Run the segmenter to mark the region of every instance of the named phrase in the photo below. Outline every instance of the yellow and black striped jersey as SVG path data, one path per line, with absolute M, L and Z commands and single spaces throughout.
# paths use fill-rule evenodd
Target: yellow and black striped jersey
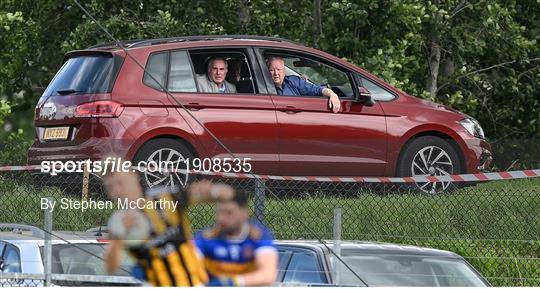
M 189 196 L 183 191 L 173 191 L 169 188 L 150 189 L 146 194 L 145 201 L 148 205 L 143 210 L 151 225 L 151 231 L 149 239 L 141 246 L 129 248 L 129 253 L 133 256 L 144 273 L 144 278 L 151 284 L 155 286 L 196 286 L 205 284 L 208 280 L 202 261 L 198 257 L 192 238 L 192 233 L 186 210 L 188 206 Z

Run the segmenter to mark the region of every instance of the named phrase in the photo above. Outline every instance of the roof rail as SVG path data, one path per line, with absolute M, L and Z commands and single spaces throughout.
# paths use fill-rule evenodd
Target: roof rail
M 23 231 L 29 231 L 31 232 L 33 237 L 42 238 L 44 238 L 45 235 L 43 230 L 37 227 L 30 225 L 21 224 L 9 223 L 0 223 L 0 230 L 3 229 L 11 229 L 11 232 L 19 234 Z
M 108 43 L 103 43 L 91 46 L 86 49 L 90 49 L 105 48 L 110 48 L 118 46 L 116 42 L 106 42 Z M 137 39 L 133 40 L 121 40 L 119 41 L 121 45 L 125 47 L 129 47 L 133 44 L 139 42 L 144 41 L 144 39 Z
M 256 40 L 273 41 L 290 43 L 300 45 L 304 45 L 301 43 L 282 38 L 266 36 L 246 35 L 200 35 L 198 36 L 189 36 L 175 37 L 155 39 L 142 40 L 129 45 L 130 48 L 151 45 L 169 43 L 189 41 L 199 41 L 222 40 Z

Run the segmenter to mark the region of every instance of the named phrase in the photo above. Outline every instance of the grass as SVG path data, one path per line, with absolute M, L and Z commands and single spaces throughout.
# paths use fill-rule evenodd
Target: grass
M 495 285 L 516 286 L 540 286 L 540 196 L 540 178 L 523 180 L 491 182 L 457 190 L 452 193 L 432 196 L 416 194 L 382 195 L 364 192 L 343 196 L 331 196 L 327 193 L 316 192 L 302 198 L 287 198 L 283 194 L 276 198 L 266 197 L 264 222 L 272 228 L 278 239 L 332 239 L 333 208 L 342 208 L 342 239 L 391 242 L 423 246 L 453 251 L 463 256 Z M 40 197 L 51 196 L 57 199 L 70 196 L 61 193 L 59 189 L 50 187 L 38 188 L 18 179 L 3 179 L 0 175 L 0 208 L 1 222 L 12 222 L 42 225 L 42 213 L 40 209 Z M 91 210 L 84 213 L 74 210 L 54 210 L 54 224 L 56 230 L 83 230 L 105 223 L 112 210 Z M 213 220 L 213 207 L 209 205 L 197 205 L 190 209 L 190 219 L 195 229 L 210 225 Z

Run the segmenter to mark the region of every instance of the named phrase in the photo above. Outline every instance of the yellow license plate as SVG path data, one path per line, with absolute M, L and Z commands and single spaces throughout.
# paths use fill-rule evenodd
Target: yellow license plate
M 69 131 L 69 127 L 52 127 L 48 128 L 45 128 L 43 140 L 67 140 Z

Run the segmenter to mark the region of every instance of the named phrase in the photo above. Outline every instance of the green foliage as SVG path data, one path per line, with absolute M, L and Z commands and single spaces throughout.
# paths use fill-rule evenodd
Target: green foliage
M 6 117 L 11 114 L 11 107 L 7 101 L 5 100 L 0 100 L 0 126 L 2 126 Z
M 0 151 L 0 165 L 25 165 L 28 150 L 32 143 L 32 141 L 25 136 L 22 129 L 18 129 L 16 132 L 12 132 L 8 134 L 3 141 L 2 148 Z

